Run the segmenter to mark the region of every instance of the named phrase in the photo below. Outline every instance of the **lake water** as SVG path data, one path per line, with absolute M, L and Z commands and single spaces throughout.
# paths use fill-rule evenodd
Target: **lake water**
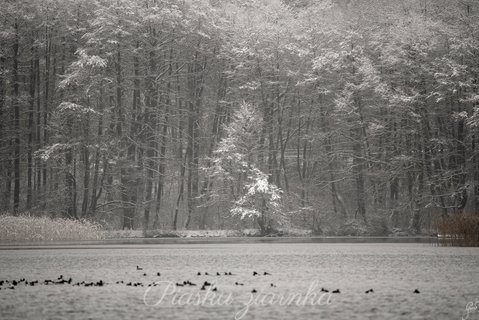
M 111 244 L 73 245 L 33 247 L 0 247 L 0 281 L 25 278 L 29 281 L 40 280 L 40 284 L 33 286 L 18 285 L 13 291 L 4 285 L 0 291 L 0 319 L 236 319 L 309 319 L 479 319 L 479 310 L 475 310 L 470 303 L 479 302 L 479 248 L 461 248 L 439 247 L 425 243 L 255 243 Z M 103 280 L 106 284 L 102 288 L 66 285 L 41 285 L 44 279 L 56 279 L 60 276 L 73 279 L 73 283 Z M 175 287 L 175 283 L 188 280 L 199 286 Z M 321 287 L 330 290 L 340 289 L 340 294 L 320 293 Z M 200 290 L 203 281 L 213 282 L 213 286 Z M 127 282 L 141 282 L 144 286 L 126 286 Z M 375 293 L 366 294 L 365 290 L 373 288 Z M 261 276 L 252 276 L 253 271 L 257 271 Z M 158 285 L 154 287 L 147 286 L 155 281 Z M 225 276 L 223 272 L 232 272 L 232 276 Z M 421 294 L 412 293 L 417 288 Z M 136 270 L 137 264 L 144 270 Z M 235 282 L 245 284 L 238 287 Z

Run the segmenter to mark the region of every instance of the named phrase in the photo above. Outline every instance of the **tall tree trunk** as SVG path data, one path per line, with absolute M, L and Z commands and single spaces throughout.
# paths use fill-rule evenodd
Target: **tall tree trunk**
M 363 130 L 362 126 L 358 123 L 353 123 L 353 127 L 351 129 L 351 137 L 353 145 L 352 147 L 353 151 L 353 173 L 355 181 L 356 197 L 357 206 L 356 211 L 365 222 L 367 222 L 366 215 L 366 204 L 365 200 L 366 196 L 365 190 L 364 171 L 365 170 L 363 149 L 362 145 L 363 139 Z M 356 96 L 355 104 L 358 111 L 361 107 L 361 101 Z
M 8 163 L 8 159 L 4 159 L 3 157 L 8 158 L 8 146 L 6 146 L 7 138 L 4 132 L 4 121 L 5 113 L 4 115 L 5 101 L 5 96 L 6 94 L 4 77 L 5 63 L 6 58 L 2 55 L 0 58 L 0 150 L 4 156 L 0 159 L 0 177 L 6 181 L 5 188 L 1 198 L 2 207 L 0 209 L 7 211 L 9 204 L 9 199 L 7 198 L 8 176 L 8 168 L 6 163 Z
M 73 160 L 74 156 L 73 147 L 69 146 L 66 152 L 65 157 L 65 166 L 66 164 L 65 173 L 65 182 L 67 189 L 66 217 L 71 218 L 77 218 L 75 195 L 76 194 L 75 187 L 75 180 Z M 67 119 L 67 126 L 71 137 L 71 119 Z
M 172 88 L 171 81 L 173 70 L 173 50 L 174 49 L 170 48 L 169 57 L 167 88 L 165 100 L 165 108 L 163 121 L 160 140 L 159 153 L 158 178 L 156 197 L 155 216 L 152 227 L 153 229 L 157 229 L 159 222 L 161 207 L 161 203 L 163 194 L 166 165 L 166 150 L 167 142 L 168 126 L 169 116 L 171 101 L 171 92 Z
M 32 154 L 33 152 L 33 139 L 35 130 L 34 123 L 35 94 L 35 90 L 36 86 L 35 81 L 36 76 L 34 59 L 35 53 L 33 35 L 32 33 L 31 57 L 30 66 L 30 84 L 29 91 L 30 97 L 29 101 L 28 124 L 28 135 L 27 158 L 27 194 L 26 209 L 29 211 L 32 205 L 33 191 L 33 158 Z
M 122 164 L 120 170 L 121 197 L 122 201 L 123 221 L 122 229 L 134 229 L 134 224 L 135 208 L 136 203 L 133 203 L 132 194 L 137 192 L 132 187 L 134 176 L 133 178 L 131 167 L 132 163 L 130 163 L 125 155 L 124 148 L 131 142 L 127 141 L 127 138 L 123 136 L 124 114 L 122 102 L 123 94 L 122 64 L 122 60 L 120 44 L 118 43 L 116 55 L 116 64 L 115 68 L 116 74 L 116 110 L 117 114 L 116 127 L 116 134 L 120 142 L 120 150 L 119 157 Z
M 179 147 L 180 163 L 181 163 L 180 172 L 180 181 L 178 193 L 175 206 L 175 210 L 174 212 L 172 226 L 173 230 L 177 230 L 177 226 L 179 211 L 180 203 L 183 198 L 184 192 L 184 185 L 186 166 L 187 156 L 186 152 L 183 158 L 183 147 L 180 139 Z
M 293 120 L 293 112 L 294 108 L 291 106 L 289 107 L 290 111 L 288 117 L 288 122 L 286 131 L 286 135 L 285 139 L 282 139 L 281 144 L 280 166 L 281 171 L 283 175 L 283 179 L 285 183 L 285 189 L 286 193 L 289 193 L 289 181 L 287 173 L 286 160 L 286 149 L 288 145 L 288 143 L 291 137 L 292 126 Z M 298 100 L 299 102 L 299 98 L 298 96 Z
M 454 188 L 455 188 L 454 192 L 457 194 L 455 206 L 459 212 L 462 212 L 466 206 L 468 199 L 468 195 L 466 183 L 467 176 L 466 157 L 465 125 L 465 121 L 462 117 L 457 124 L 457 134 L 455 150 L 456 156 L 456 167 L 454 168 L 457 173 L 454 177 L 456 178 Z M 460 110 L 456 111 L 460 114 L 463 110 L 460 100 L 462 95 L 459 92 L 456 100 Z
M 479 147 L 478 143 L 479 143 L 478 129 L 476 127 L 475 132 L 472 136 L 472 146 L 473 162 L 474 163 L 473 168 L 474 194 L 474 212 L 479 215 Z
M 98 125 L 97 132 L 97 140 L 95 153 L 94 170 L 92 188 L 91 202 L 90 206 L 89 215 L 95 215 L 97 208 L 97 204 L 102 192 L 103 188 L 103 179 L 106 173 L 106 168 L 103 170 L 101 182 L 99 183 L 100 160 L 101 158 L 101 147 L 103 132 L 103 96 L 104 92 L 103 88 L 103 84 L 100 84 L 100 92 L 99 96 L 98 109 L 100 112 Z
M 15 36 L 13 46 L 13 66 L 12 73 L 13 95 L 14 123 L 14 184 L 13 213 L 18 214 L 20 203 L 20 183 L 21 179 L 20 174 L 20 127 L 20 112 L 19 89 L 19 77 L 18 73 L 19 65 L 19 36 L 18 31 L 19 27 L 16 21 L 14 25 L 15 32 Z
M 303 209 L 309 205 L 307 185 L 308 157 L 308 146 L 309 144 L 308 139 L 302 139 L 301 131 L 303 126 L 306 126 L 304 134 L 307 137 L 309 134 L 310 127 L 313 108 L 313 101 L 311 101 L 306 121 L 303 123 L 301 116 L 301 110 L 299 102 L 298 105 L 298 129 L 296 157 L 296 164 L 298 175 L 301 185 L 301 206 Z M 306 227 L 307 214 L 305 209 L 303 212 L 303 226 Z
M 182 99 L 180 94 L 181 92 L 180 77 L 178 63 L 177 61 L 175 65 L 176 73 L 176 97 L 177 111 L 178 125 L 177 148 L 177 152 L 175 152 L 179 166 L 178 194 L 176 199 L 174 212 L 173 213 L 172 226 L 173 230 L 177 230 L 177 225 L 179 213 L 180 204 L 183 198 L 184 190 L 184 182 L 186 167 L 187 155 L 183 156 L 183 147 L 184 125 L 183 106 Z
M 43 142 L 46 147 L 49 142 L 48 127 L 49 102 L 50 96 L 49 97 L 50 89 L 50 62 L 51 40 L 51 36 L 47 25 L 45 33 L 46 38 L 45 55 L 44 87 L 43 122 Z M 43 182 L 42 180 L 44 196 L 46 196 L 47 183 L 48 179 L 47 172 L 47 165 L 44 161 L 42 170 Z M 46 202 L 43 204 L 46 205 Z
M 188 134 L 186 154 L 187 160 L 188 169 L 187 178 L 187 208 L 188 214 L 184 225 L 186 229 L 190 222 L 194 208 L 193 187 L 193 177 L 195 168 L 194 167 L 194 139 L 195 141 L 194 132 L 195 112 L 194 101 L 188 101 L 189 108 L 188 124 Z
M 82 210 L 82 217 L 86 217 L 89 203 L 90 185 L 90 161 L 89 140 L 88 135 L 89 128 L 88 119 L 86 125 L 86 138 L 85 145 L 81 148 L 83 148 L 84 172 L 83 181 L 83 189 Z
M 199 193 L 199 133 L 200 109 L 202 101 L 202 97 L 204 88 L 204 71 L 206 68 L 206 57 L 205 55 L 203 63 L 198 62 L 200 52 L 196 51 L 194 61 L 190 66 L 192 73 L 189 85 L 190 97 L 189 106 L 188 129 L 188 141 L 187 154 L 189 159 L 188 164 L 188 179 L 187 183 L 188 209 L 188 214 L 184 226 L 186 230 L 189 226 L 193 212 L 196 208 L 196 204 Z
M 36 47 L 35 54 L 35 67 L 36 75 L 35 80 L 37 96 L 36 94 L 36 123 L 35 127 L 36 131 L 35 136 L 35 144 L 36 150 L 40 150 L 42 146 L 41 127 L 42 127 L 41 122 L 42 118 L 41 107 L 41 89 L 40 64 L 39 51 Z M 42 178 L 42 163 L 39 157 L 36 157 L 35 162 L 36 179 L 35 180 L 35 203 L 37 204 L 41 198 Z
M 148 132 L 146 156 L 146 178 L 145 201 L 145 205 L 143 219 L 143 232 L 145 233 L 148 228 L 150 219 L 150 212 L 152 207 L 153 191 L 153 181 L 155 169 L 155 162 L 154 160 L 157 147 L 157 137 L 155 128 L 157 128 L 157 122 L 159 110 L 158 109 L 158 99 L 157 72 L 157 59 L 155 50 L 157 49 L 157 45 L 155 41 L 150 52 L 149 57 L 150 74 L 148 78 L 148 101 L 145 119 L 145 127 L 150 128 L 147 132 Z M 138 74 L 138 70 L 135 67 L 135 74 Z M 153 30 L 153 38 L 157 35 Z
M 327 110 L 320 96 L 319 102 L 320 104 L 321 118 L 321 122 L 322 130 L 325 135 L 324 142 L 324 146 L 326 153 L 328 165 L 327 166 L 329 173 L 333 210 L 336 216 L 338 210 L 338 206 L 340 207 L 341 217 L 345 219 L 348 217 L 348 211 L 340 192 L 339 187 L 336 182 L 336 177 L 335 173 L 336 169 L 336 162 L 337 162 L 332 142 L 331 131 L 332 130 L 331 125 L 328 120 L 331 116 Z
M 98 189 L 102 190 L 102 186 L 99 186 L 99 180 L 100 158 L 100 151 L 98 146 L 95 152 L 94 159 L 94 163 L 92 187 L 91 196 L 90 208 L 88 212 L 88 216 L 93 216 L 96 212 L 97 206 L 97 202 L 99 198 L 98 193 L 99 195 Z

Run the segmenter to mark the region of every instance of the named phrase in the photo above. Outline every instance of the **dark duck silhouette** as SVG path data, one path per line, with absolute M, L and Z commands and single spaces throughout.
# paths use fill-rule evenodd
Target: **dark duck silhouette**
M 340 290 L 338 289 L 334 290 L 333 289 L 332 293 L 336 293 L 339 294 L 340 292 Z
M 413 293 L 418 294 L 421 292 L 417 289 L 415 289 Z
M 137 265 L 136 268 L 136 270 L 143 270 L 143 268 L 142 268 Z
M 374 293 L 374 290 L 372 289 L 368 289 L 370 290 L 365 291 L 366 294 L 373 293 Z

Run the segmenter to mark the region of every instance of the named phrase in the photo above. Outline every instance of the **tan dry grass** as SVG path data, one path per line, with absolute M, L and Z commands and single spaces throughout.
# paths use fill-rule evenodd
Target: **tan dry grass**
M 100 226 L 94 223 L 84 220 L 76 220 L 61 218 L 38 217 L 27 215 L 13 216 L 4 214 L 0 216 L 0 241 L 5 242 L 35 242 L 54 241 L 77 240 L 95 240 L 101 238 Z
M 479 246 L 479 215 L 475 214 L 461 214 L 440 218 L 437 222 L 437 229 L 440 236 L 439 243 L 446 246 Z

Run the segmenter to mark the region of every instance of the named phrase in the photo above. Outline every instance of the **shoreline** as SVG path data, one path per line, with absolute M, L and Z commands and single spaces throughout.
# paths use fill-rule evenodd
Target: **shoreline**
M 268 244 L 275 243 L 294 244 L 307 243 L 328 244 L 378 244 L 382 243 L 395 244 L 407 243 L 438 244 L 438 238 L 429 236 L 378 237 L 368 236 L 357 237 L 349 236 L 323 236 L 301 237 L 257 237 L 249 236 L 247 237 L 170 237 L 153 238 L 149 237 L 135 238 L 123 238 L 109 239 L 89 240 L 67 241 L 31 242 L 0 242 L 0 250 L 25 249 L 39 249 L 44 248 L 48 249 L 59 248 L 80 248 L 86 246 L 99 249 L 103 246 L 151 245 L 200 244 Z

